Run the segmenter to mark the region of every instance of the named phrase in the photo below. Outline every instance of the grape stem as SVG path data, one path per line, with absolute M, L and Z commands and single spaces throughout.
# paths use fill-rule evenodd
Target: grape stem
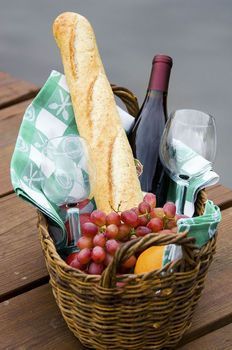
M 136 233 L 135 229 L 133 227 L 130 231 L 130 236 L 137 234 Z
M 122 202 L 119 203 L 116 211 L 110 202 L 109 203 L 111 208 L 115 213 L 119 213 L 120 211 L 121 204 Z
M 117 210 L 117 212 L 120 212 L 120 208 L 122 203 L 121 201 L 118 205 Z
M 142 214 L 139 214 L 138 217 L 142 217 L 145 216 L 149 221 L 151 219 L 150 212 L 149 214 L 146 210 L 146 213 Z

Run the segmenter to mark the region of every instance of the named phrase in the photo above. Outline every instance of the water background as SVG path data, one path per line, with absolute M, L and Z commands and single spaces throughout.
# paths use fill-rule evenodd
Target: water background
M 109 80 L 114 83 L 132 89 L 142 104 L 148 82 L 152 59 L 155 53 L 166 53 L 173 57 L 174 63 L 170 83 L 168 106 L 169 111 L 180 108 L 194 108 L 208 112 L 216 118 L 218 141 L 218 145 L 215 169 L 221 176 L 221 183 L 232 188 L 231 164 L 232 158 L 232 0 L 97 0 L 0 0 L 1 9 L 0 14 L 0 70 L 8 72 L 15 76 L 32 82 L 41 86 L 46 80 L 52 69 L 63 71 L 60 56 L 52 35 L 51 25 L 53 21 L 58 14 L 64 11 L 75 11 L 87 17 L 93 25 L 102 58 Z

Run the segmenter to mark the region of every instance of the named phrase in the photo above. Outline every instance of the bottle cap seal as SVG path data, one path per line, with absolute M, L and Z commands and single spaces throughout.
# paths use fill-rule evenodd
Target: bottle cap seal
M 159 54 L 154 57 L 152 63 L 152 68 L 150 80 L 148 88 L 150 90 L 156 90 L 166 92 L 168 89 L 169 79 L 170 75 L 170 71 L 173 63 L 172 58 L 166 55 Z
M 160 62 L 161 62 L 169 64 L 172 68 L 173 62 L 173 61 L 171 57 L 163 54 L 159 54 L 155 56 L 154 57 L 152 63 L 153 64 Z

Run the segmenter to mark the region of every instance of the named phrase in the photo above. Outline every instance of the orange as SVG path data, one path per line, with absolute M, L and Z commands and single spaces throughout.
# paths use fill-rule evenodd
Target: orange
M 159 269 L 162 267 L 162 262 L 165 246 L 152 246 L 141 253 L 138 258 L 134 270 L 135 274 L 139 274 L 148 272 Z

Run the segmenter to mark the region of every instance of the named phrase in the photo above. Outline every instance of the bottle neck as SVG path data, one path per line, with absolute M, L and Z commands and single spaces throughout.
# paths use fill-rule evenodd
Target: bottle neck
M 166 92 L 167 94 L 169 81 L 170 76 L 171 66 L 170 64 L 163 62 L 159 61 L 153 63 L 151 73 L 150 79 L 148 87 L 148 90 L 154 90 L 164 92 Z

